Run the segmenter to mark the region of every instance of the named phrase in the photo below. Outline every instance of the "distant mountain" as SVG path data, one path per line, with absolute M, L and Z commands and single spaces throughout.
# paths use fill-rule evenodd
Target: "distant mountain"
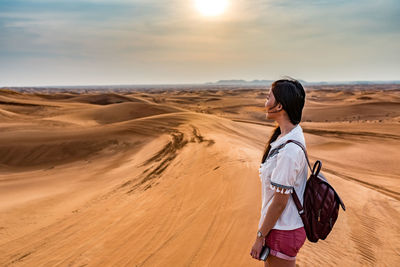
M 216 82 L 209 82 L 205 84 L 210 85 L 271 85 L 273 81 L 274 80 L 255 80 L 251 81 L 241 80 L 220 80 Z
M 198 83 L 176 84 L 132 84 L 110 85 L 96 85 L 66 86 L 68 85 L 60 86 L 8 86 L 2 87 L 0 84 L 0 90 L 13 90 L 21 92 L 34 92 L 41 91 L 46 92 L 47 90 L 61 92 L 89 92 L 94 90 L 98 90 L 118 92 L 128 92 L 131 90 L 147 91 L 152 90 L 173 90 L 180 89 L 184 90 L 189 88 L 192 89 L 207 89 L 211 87 L 222 88 L 235 88 L 248 87 L 253 88 L 270 86 L 274 80 L 258 80 L 248 81 L 241 79 L 234 79 L 230 80 L 220 80 L 216 82 Z M 377 85 L 395 85 L 395 89 L 399 91 L 398 85 L 400 85 L 400 80 L 386 81 L 349 81 L 327 82 L 309 82 L 298 79 L 305 86 L 315 87 L 317 89 L 322 89 L 317 86 L 328 87 L 340 85 L 351 89 L 355 86 L 365 87 Z M 392 88 L 392 86 L 388 86 L 388 88 Z
M 400 84 L 400 80 L 388 81 L 348 81 L 326 82 L 309 82 L 302 80 L 298 80 L 304 85 L 362 85 L 385 84 Z M 220 80 L 216 82 L 209 82 L 204 84 L 209 85 L 230 85 L 235 86 L 233 85 L 247 86 L 251 85 L 270 86 L 273 82 L 275 80 L 258 80 L 248 81 L 240 79 L 233 79 L 231 80 Z

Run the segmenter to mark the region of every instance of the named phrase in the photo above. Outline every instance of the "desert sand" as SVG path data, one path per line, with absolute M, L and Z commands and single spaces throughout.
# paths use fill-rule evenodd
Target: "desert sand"
M 128 90 L 124 91 L 96 90 L 83 92 L 42 90 L 21 91 L 5 89 L 0 90 L 0 266 L 263 266 L 263 262 L 253 259 L 249 254 L 256 235 L 261 206 L 261 187 L 258 172 L 263 150 L 275 123 L 266 119 L 264 105 L 268 88 L 207 88 L 171 90 Z M 338 219 L 329 237 L 316 243 L 306 242 L 297 257 L 297 266 L 400 266 L 400 88 L 374 85 L 345 88 L 339 86 L 307 88 L 307 97 L 301 125 L 304 130 L 310 161 L 322 160 L 322 171 L 340 195 L 346 206 L 346 211 L 340 210 Z

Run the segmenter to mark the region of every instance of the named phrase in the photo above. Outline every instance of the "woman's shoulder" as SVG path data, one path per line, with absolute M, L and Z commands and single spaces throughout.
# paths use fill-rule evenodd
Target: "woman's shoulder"
M 286 159 L 290 161 L 295 161 L 302 162 L 304 159 L 305 161 L 305 155 L 302 148 L 297 144 L 292 142 L 289 142 L 283 147 L 279 153 L 280 154 L 279 158 L 282 159 Z M 298 141 L 305 147 L 305 143 L 299 140 L 295 140 Z
M 302 152 L 303 154 L 303 150 L 302 147 L 297 144 L 293 142 L 289 142 L 281 149 L 287 153 L 298 153 Z M 304 148 L 306 148 L 306 144 L 305 143 L 303 138 L 303 140 L 299 139 L 292 139 L 302 144 Z

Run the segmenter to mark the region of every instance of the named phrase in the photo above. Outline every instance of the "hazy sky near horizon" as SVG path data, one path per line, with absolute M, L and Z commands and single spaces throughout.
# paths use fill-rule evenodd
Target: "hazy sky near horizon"
M 389 80 L 400 80 L 400 0 L 388 0 L 229 0 L 225 13 L 214 17 L 206 17 L 196 9 L 194 0 L 27 0 L 0 0 L 0 86 L 136 84 L 189 83 L 209 82 L 225 79 L 277 79 L 285 75 L 308 81 Z

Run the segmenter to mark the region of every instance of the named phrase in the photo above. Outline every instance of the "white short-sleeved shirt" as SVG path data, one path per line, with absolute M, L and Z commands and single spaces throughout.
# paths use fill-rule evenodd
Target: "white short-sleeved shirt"
M 292 143 L 288 143 L 276 153 L 272 153 L 266 161 L 260 165 L 259 172 L 262 187 L 262 199 L 261 216 L 258 229 L 260 229 L 273 198 L 275 191 L 280 193 L 289 194 L 295 189 L 301 204 L 303 205 L 303 195 L 305 188 L 308 175 L 308 165 L 303 150 L 296 144 Z M 291 230 L 304 226 L 304 225 L 291 195 L 285 208 L 272 229 Z M 298 123 L 291 131 L 280 138 L 271 143 L 271 151 L 278 146 L 290 139 L 298 141 L 306 147 L 302 128 Z

